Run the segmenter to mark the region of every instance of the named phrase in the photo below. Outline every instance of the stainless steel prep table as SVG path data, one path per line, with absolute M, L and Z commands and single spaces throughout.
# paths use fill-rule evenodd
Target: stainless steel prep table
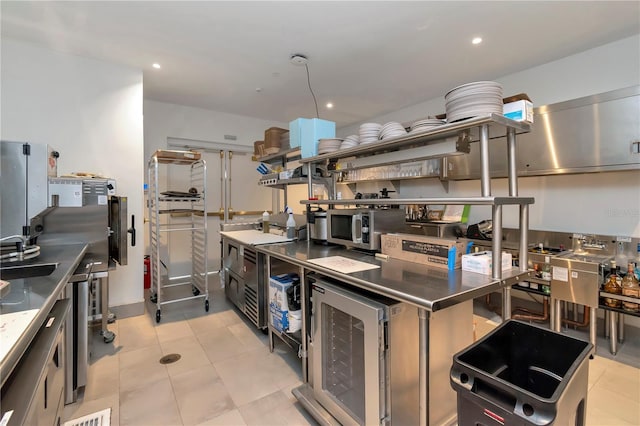
M 10 293 L 0 301 L 0 313 L 6 314 L 38 309 L 38 311 L 15 344 L 8 350 L 7 354 L 0 363 L 0 375 L 3 384 L 27 349 L 43 323 L 70 278 L 83 258 L 88 246 L 84 244 L 53 245 L 43 245 L 38 257 L 27 262 L 35 264 L 48 263 L 58 263 L 57 267 L 50 275 L 37 277 L 10 280 L 11 286 Z
M 419 379 L 420 401 L 428 401 L 429 351 L 429 318 L 434 312 L 463 303 L 505 287 L 515 284 L 529 276 L 529 272 L 520 270 L 516 268 L 502 272 L 502 280 L 495 280 L 490 276 L 458 270 L 450 271 L 428 268 L 424 265 L 395 259 L 380 259 L 372 255 L 340 247 L 317 245 L 309 241 L 257 246 L 256 250 L 266 256 L 266 262 L 269 273 L 272 257 L 299 267 L 301 282 L 301 299 L 307 301 L 305 272 L 316 272 L 343 282 L 417 307 L 419 320 Z M 380 266 L 379 268 L 348 274 L 344 274 L 309 262 L 310 259 L 321 258 L 329 256 L 340 256 Z M 303 384 L 296 396 L 307 401 L 301 401 L 306 408 L 322 417 L 312 399 L 311 392 L 308 387 L 307 344 L 307 314 L 305 301 L 302 305 L 302 345 L 301 349 Z M 425 414 L 424 424 L 429 424 L 429 407 L 420 407 L 420 412 Z M 325 418 L 327 424 L 331 424 L 332 420 Z

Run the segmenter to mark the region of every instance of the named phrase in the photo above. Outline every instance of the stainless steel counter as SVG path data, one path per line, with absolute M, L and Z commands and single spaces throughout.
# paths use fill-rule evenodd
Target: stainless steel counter
M 22 356 L 44 322 L 62 290 L 80 263 L 87 249 L 87 244 L 52 245 L 41 246 L 41 251 L 39 257 L 23 262 L 36 264 L 45 263 L 58 263 L 57 267 L 50 275 L 37 277 L 10 280 L 10 292 L 0 300 L 0 314 L 6 314 L 15 313 L 29 310 L 38 309 L 37 313 L 14 345 L 8 350 L 7 354 L 0 363 L 0 375 L 3 384 Z
M 529 276 L 529 272 L 515 268 L 504 272 L 502 280 L 495 280 L 491 276 L 458 270 L 450 271 L 428 267 L 424 265 L 390 258 L 386 260 L 378 258 L 373 255 L 346 249 L 340 246 L 324 246 L 305 241 L 291 243 L 273 244 L 254 247 L 257 251 L 301 267 L 396 300 L 408 303 L 431 312 L 443 309 L 468 300 L 483 296 L 503 287 L 513 285 Z M 308 259 L 321 258 L 329 256 L 340 256 L 380 266 L 379 268 L 349 274 L 345 274 L 310 263 Z
M 346 284 L 361 288 L 417 307 L 418 370 L 416 375 L 418 382 L 418 401 L 423 401 L 415 406 L 420 425 L 449 424 L 455 420 L 455 396 L 449 385 L 448 374 L 451 356 L 472 342 L 472 300 L 504 287 L 508 288 L 529 276 L 530 272 L 517 269 L 503 271 L 500 281 L 489 276 L 458 270 L 451 271 L 431 268 L 424 265 L 395 259 L 381 259 L 373 255 L 343 248 L 338 246 L 324 246 L 305 241 L 257 246 L 255 250 L 267 256 L 267 266 L 275 258 L 299 267 L 301 278 L 301 299 L 307 300 L 305 272 L 317 272 Z M 309 385 L 314 379 L 309 376 L 307 357 L 308 352 L 306 303 L 302 303 L 302 340 L 301 344 L 303 384 L 294 390 L 294 394 L 302 404 L 322 424 L 333 424 L 332 416 L 317 403 Z M 311 263 L 309 259 L 322 258 L 329 256 L 339 256 L 379 266 L 375 269 L 346 274 Z M 450 347 L 444 348 L 445 341 Z M 430 389 L 440 389 L 431 393 Z

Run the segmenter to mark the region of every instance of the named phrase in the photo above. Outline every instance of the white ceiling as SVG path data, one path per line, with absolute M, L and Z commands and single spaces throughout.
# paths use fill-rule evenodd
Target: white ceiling
M 308 89 L 305 68 L 290 64 L 291 53 L 302 53 L 308 57 L 312 86 L 317 97 L 321 117 L 346 125 L 443 95 L 449 89 L 466 82 L 493 79 L 640 33 L 640 1 L 616 2 L 612 1 L 408 2 L 349 1 L 331 2 L 210 1 L 206 2 L 13 2 L 1 1 L 1 36 L 42 44 L 58 50 L 84 55 L 130 66 L 144 70 L 144 98 L 284 122 L 302 116 L 316 116 L 313 100 Z M 469 42 L 478 34 L 485 41 L 476 47 Z M 151 68 L 153 61 L 162 64 L 161 71 Z M 335 104 L 334 110 L 326 110 L 328 100 Z

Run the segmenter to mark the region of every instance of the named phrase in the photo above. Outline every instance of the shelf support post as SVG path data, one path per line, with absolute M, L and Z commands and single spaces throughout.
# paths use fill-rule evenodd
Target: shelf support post
M 311 314 L 307 312 L 307 282 L 304 267 L 300 266 L 299 270 L 300 286 L 301 311 L 302 322 L 301 327 L 301 348 L 299 356 L 300 356 L 302 365 L 302 383 L 308 383 L 308 357 L 307 332 L 306 321 L 307 315 Z
M 519 221 L 520 231 L 519 260 L 519 269 L 524 272 L 528 270 L 528 239 L 529 217 L 529 204 L 521 204 L 519 208 L 520 217 Z
M 507 143 L 508 165 L 509 195 L 513 197 L 518 196 L 517 168 L 516 155 L 516 133 L 514 128 L 507 128 Z
M 483 197 L 491 196 L 491 183 L 490 179 L 489 156 L 489 127 L 487 123 L 480 126 L 480 138 L 479 142 L 480 146 L 481 175 L 481 192 Z M 494 228 L 495 230 L 495 223 Z

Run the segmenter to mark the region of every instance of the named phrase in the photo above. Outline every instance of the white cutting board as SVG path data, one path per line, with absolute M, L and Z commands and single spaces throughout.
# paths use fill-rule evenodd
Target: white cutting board
M 258 245 L 278 243 L 293 241 L 285 236 L 277 235 L 256 230 L 242 230 L 238 231 L 226 231 L 220 232 L 220 234 L 236 240 L 247 245 Z
M 15 344 L 22 335 L 39 311 L 39 309 L 33 309 L 24 311 L 0 315 L 0 361 L 4 360 L 5 357 L 9 351 Z

